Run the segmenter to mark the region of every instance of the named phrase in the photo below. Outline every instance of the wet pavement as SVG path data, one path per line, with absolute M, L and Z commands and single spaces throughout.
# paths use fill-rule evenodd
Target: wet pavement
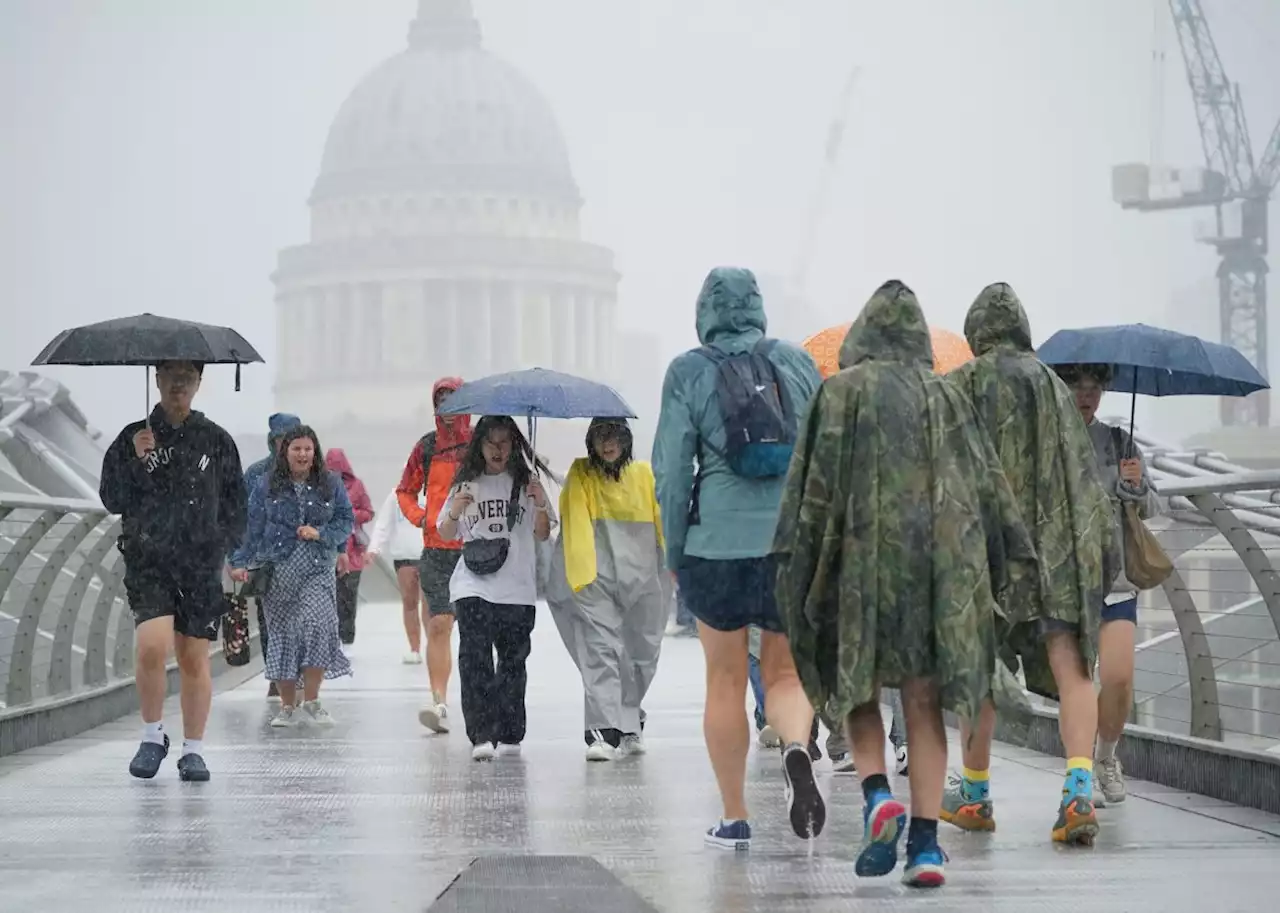
M 1135 782 L 1126 805 L 1103 811 L 1104 830 L 1092 850 L 1062 850 L 1049 843 L 1062 761 L 999 745 L 992 773 L 999 830 L 993 835 L 966 835 L 942 826 L 950 883 L 939 893 L 910 892 L 894 877 L 856 880 L 852 866 L 860 836 L 860 794 L 856 777 L 832 774 L 826 759 L 817 766 L 830 803 L 827 830 L 811 847 L 789 835 L 776 753 L 753 750 L 749 775 L 756 838 L 748 855 L 703 848 L 701 835 L 720 813 L 701 734 L 702 663 L 697 640 L 668 639 L 649 701 L 648 756 L 588 766 L 580 730 L 581 688 L 548 615 L 540 609 L 530 664 L 529 735 L 521 758 L 472 763 L 462 730 L 454 677 L 450 699 L 456 731 L 435 737 L 419 727 L 415 713 L 426 692 L 425 666 L 404 666 L 399 606 L 366 604 L 361 610 L 359 640 L 350 650 L 356 677 L 325 686 L 326 703 L 339 722 L 332 730 L 273 731 L 261 678 L 216 697 L 205 748 L 213 782 L 185 785 L 176 779 L 176 747 L 155 781 L 133 781 L 125 771 L 139 736 L 136 719 L 110 724 L 84 736 L 0 760 L 0 911 L 143 913 L 147 911 L 424 911 L 477 856 L 591 856 L 658 911 L 866 911 L 915 908 L 954 911 L 1241 911 L 1267 908 L 1280 896 L 1280 818 Z M 542 913 L 551 893 L 509 891 L 495 908 Z M 175 706 L 165 713 L 171 731 L 179 721 Z

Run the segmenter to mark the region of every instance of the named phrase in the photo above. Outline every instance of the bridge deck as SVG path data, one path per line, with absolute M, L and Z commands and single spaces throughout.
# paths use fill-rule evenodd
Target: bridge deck
M 1261 909 L 1280 895 L 1280 818 L 1135 782 L 1129 803 L 1107 811 L 1097 847 L 1065 852 L 1047 841 L 1062 761 L 1001 745 L 992 771 L 1000 830 L 993 836 L 944 831 L 944 846 L 951 855 L 949 887 L 931 895 L 909 892 L 894 877 L 867 881 L 852 876 L 860 828 L 858 781 L 819 765 L 830 808 L 828 829 L 811 850 L 786 828 L 776 755 L 758 751 L 751 760 L 750 786 L 757 838 L 751 852 L 740 856 L 703 848 L 701 834 L 719 812 L 701 735 L 701 659 L 696 641 L 667 640 L 659 679 L 648 702 L 650 754 L 642 758 L 588 767 L 580 734 L 580 692 L 575 673 L 545 613 L 539 620 L 530 667 L 530 735 L 522 759 L 473 764 L 460 727 L 448 737 L 430 737 L 415 721 L 425 682 L 425 669 L 398 664 L 403 645 L 395 606 L 363 606 L 359 641 L 351 651 L 357 677 L 328 686 L 327 698 L 339 724 L 330 732 L 272 732 L 261 678 L 216 697 L 205 752 L 215 777 L 209 785 L 180 784 L 171 757 L 154 782 L 133 782 L 125 770 L 137 741 L 137 720 L 128 719 L 61 743 L 0 761 L 0 907 L 6 911 L 279 911 L 424 910 L 475 857 L 496 854 L 591 855 L 660 911 L 820 911 L 881 909 L 1159 911 Z M 541 913 L 547 895 L 517 891 L 499 908 Z

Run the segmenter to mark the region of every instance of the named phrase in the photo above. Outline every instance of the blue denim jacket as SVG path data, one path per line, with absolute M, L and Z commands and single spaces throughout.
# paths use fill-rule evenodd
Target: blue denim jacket
M 354 515 L 344 484 L 337 473 L 326 470 L 328 493 L 310 484 L 304 485 L 299 493 L 291 483 L 281 490 L 271 491 L 271 474 L 261 476 L 250 492 L 248 532 L 244 545 L 232 555 L 231 565 L 238 568 L 255 567 L 283 562 L 298 548 L 304 548 L 313 553 L 315 564 L 333 566 L 353 531 Z M 309 525 L 318 530 L 320 537 L 315 542 L 298 539 L 297 529 Z

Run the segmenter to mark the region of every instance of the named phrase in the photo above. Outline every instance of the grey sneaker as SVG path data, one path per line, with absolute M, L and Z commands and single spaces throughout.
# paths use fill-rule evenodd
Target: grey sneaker
M 773 728 L 771 725 L 766 724 L 758 733 L 758 742 L 761 747 L 765 748 L 774 749 L 782 747 L 782 739 Z
M 625 755 L 643 755 L 646 751 L 646 747 L 641 734 L 632 733 L 623 735 L 619 748 L 619 753 Z
M 939 817 L 941 820 L 967 831 L 994 831 L 996 827 L 994 816 L 993 802 L 990 798 L 968 799 L 962 791 L 962 777 L 951 775 L 944 793 Z
M 328 727 L 334 725 L 334 719 L 318 700 L 304 702 L 303 707 L 304 719 L 311 725 Z
M 295 725 L 295 708 L 291 705 L 282 705 L 269 724 L 274 728 L 287 728 Z
M 1094 775 L 1101 801 L 1095 801 L 1095 805 L 1101 806 L 1122 804 L 1125 800 L 1127 795 L 1126 784 L 1122 764 L 1118 758 L 1114 757 L 1106 759 L 1098 760 L 1095 764 Z

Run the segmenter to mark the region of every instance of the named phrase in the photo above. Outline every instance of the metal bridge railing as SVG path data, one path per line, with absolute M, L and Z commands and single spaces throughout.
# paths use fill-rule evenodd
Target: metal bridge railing
M 1162 588 L 1141 594 L 1135 664 L 1135 723 L 1156 729 L 1227 743 L 1240 748 L 1264 751 L 1280 750 L 1280 580 L 1275 569 L 1280 555 L 1280 504 L 1274 493 L 1280 489 L 1280 472 L 1222 472 L 1177 476 L 1178 462 L 1157 459 L 1157 488 L 1167 503 L 1167 513 L 1149 524 L 1176 565 L 1174 573 Z

